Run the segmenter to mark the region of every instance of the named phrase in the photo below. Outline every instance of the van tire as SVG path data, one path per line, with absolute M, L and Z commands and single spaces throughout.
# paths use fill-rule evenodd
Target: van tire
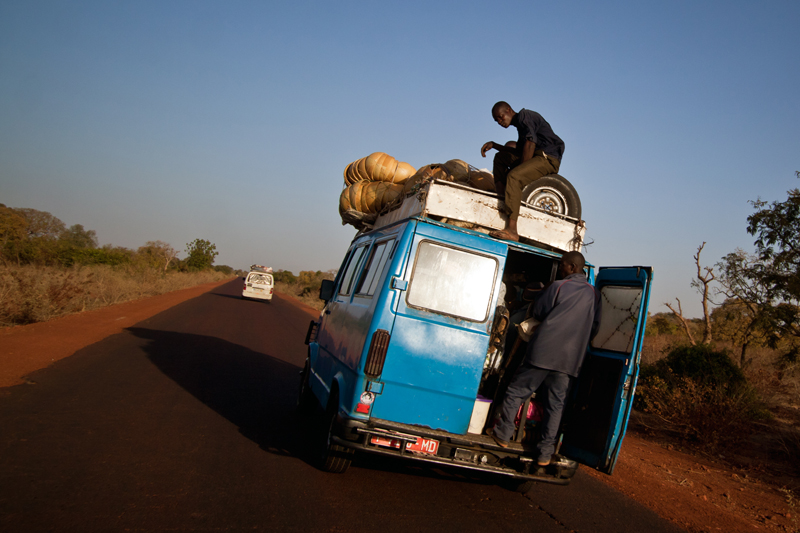
M 305 362 L 303 370 L 300 373 L 300 382 L 296 406 L 298 414 L 305 415 L 312 414 L 318 404 L 316 397 L 310 387 L 309 381 L 310 373 L 310 362 L 308 357 Z
M 569 181 L 557 174 L 552 174 L 540 178 L 527 185 L 522 191 L 522 201 L 553 213 L 567 216 L 580 220 L 582 213 L 581 203 L 578 193 Z
M 322 422 L 322 441 L 323 447 L 320 459 L 320 469 L 327 472 L 334 473 L 344 473 L 350 466 L 354 452 L 352 449 L 335 444 L 332 440 L 338 406 L 338 394 L 331 394 Z

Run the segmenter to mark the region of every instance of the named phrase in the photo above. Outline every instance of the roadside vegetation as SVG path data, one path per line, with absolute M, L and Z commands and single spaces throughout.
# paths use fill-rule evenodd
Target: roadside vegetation
M 754 213 L 748 217 L 747 231 L 754 236 L 756 251 L 753 255 L 737 249 L 712 267 L 702 265 L 700 256 L 705 243 L 700 245 L 694 258 L 698 273 L 692 285 L 698 290 L 705 315 L 697 320 L 684 317 L 680 300 L 667 305 L 672 313 L 660 313 L 649 317 L 642 355 L 642 367 L 634 407 L 642 414 L 640 421 L 646 430 L 656 435 L 675 439 L 688 447 L 706 454 L 731 456 L 757 452 L 783 467 L 783 474 L 795 478 L 794 491 L 799 489 L 800 464 L 796 459 L 800 454 L 800 190 L 793 188 L 783 202 L 753 201 Z
M 291 271 L 279 270 L 274 273 L 275 289 L 279 292 L 289 295 L 299 300 L 305 304 L 313 308 L 321 311 L 325 303 L 319 300 L 319 291 L 321 286 L 322 280 L 326 279 L 333 280 L 336 273 L 335 269 L 323 272 L 319 271 L 301 271 L 296 277 Z
M 164 241 L 150 241 L 136 250 L 110 245 L 98 246 L 96 232 L 78 224 L 68 227 L 53 214 L 28 208 L 13 209 L 0 204 L 0 328 L 44 321 L 64 315 L 146 297 L 232 277 L 235 273 L 232 267 L 212 265 L 218 253 L 215 245 L 206 240 L 196 239 L 186 245 L 187 258 L 179 259 L 177 250 Z

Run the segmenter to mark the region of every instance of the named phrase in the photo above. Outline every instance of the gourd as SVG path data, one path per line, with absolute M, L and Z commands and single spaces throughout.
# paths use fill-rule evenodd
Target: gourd
M 345 187 L 340 196 L 339 203 L 339 211 L 344 223 L 362 222 L 364 215 L 376 215 L 382 210 L 396 200 L 403 192 L 403 185 L 417 170 L 408 163 L 397 161 L 394 157 L 382 152 L 376 152 L 367 156 L 352 162 L 345 167 L 344 174 Z
M 414 167 L 407 163 L 397 161 L 394 157 L 382 152 L 376 152 L 368 156 L 355 161 L 346 166 L 344 173 L 344 180 L 346 185 L 351 185 L 360 181 L 381 181 L 393 183 L 402 183 L 415 173 Z
M 419 183 L 430 181 L 435 179 L 440 180 L 467 184 L 474 188 L 491 192 L 495 192 L 494 180 L 492 174 L 488 172 L 479 170 L 472 167 L 462 160 L 454 159 L 442 164 L 432 164 L 423 166 L 409 179 L 404 182 L 404 190 L 406 194 L 410 193 L 414 186 Z
M 367 214 L 377 214 L 402 194 L 404 187 L 400 184 L 394 184 L 383 182 L 374 182 L 360 181 L 349 186 L 342 191 L 339 202 L 339 207 L 340 215 L 350 210 L 354 210 Z

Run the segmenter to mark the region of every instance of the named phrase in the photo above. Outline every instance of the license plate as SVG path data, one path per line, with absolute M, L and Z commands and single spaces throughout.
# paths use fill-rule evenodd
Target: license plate
M 263 292 L 264 289 L 260 288 L 255 288 L 253 289 L 257 292 Z
M 435 440 L 418 437 L 416 442 L 407 444 L 406 449 L 408 451 L 416 453 L 435 455 L 438 451 L 439 442 Z M 401 449 L 402 441 L 398 439 L 394 439 L 377 436 L 372 436 L 370 441 L 371 443 L 380 446 Z

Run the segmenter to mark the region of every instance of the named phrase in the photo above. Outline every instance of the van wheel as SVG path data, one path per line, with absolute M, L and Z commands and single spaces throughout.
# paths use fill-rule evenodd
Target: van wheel
M 535 180 L 524 188 L 522 194 L 522 201 L 540 209 L 556 214 L 565 215 L 577 219 L 581 219 L 582 211 L 580 199 L 577 192 L 570 182 L 558 174 L 551 174 Z
M 311 389 L 309 385 L 310 369 L 310 362 L 308 357 L 305 362 L 304 367 L 300 374 L 300 382 L 296 406 L 299 414 L 304 415 L 311 414 L 318 403 L 316 397 Z
M 338 398 L 334 393 L 330 398 L 328 404 L 322 423 L 323 443 L 324 447 L 320 459 L 320 468 L 324 471 L 334 473 L 344 473 L 350 466 L 354 453 L 352 449 L 335 444 L 331 439 L 334 429 L 336 414 L 338 407 Z

